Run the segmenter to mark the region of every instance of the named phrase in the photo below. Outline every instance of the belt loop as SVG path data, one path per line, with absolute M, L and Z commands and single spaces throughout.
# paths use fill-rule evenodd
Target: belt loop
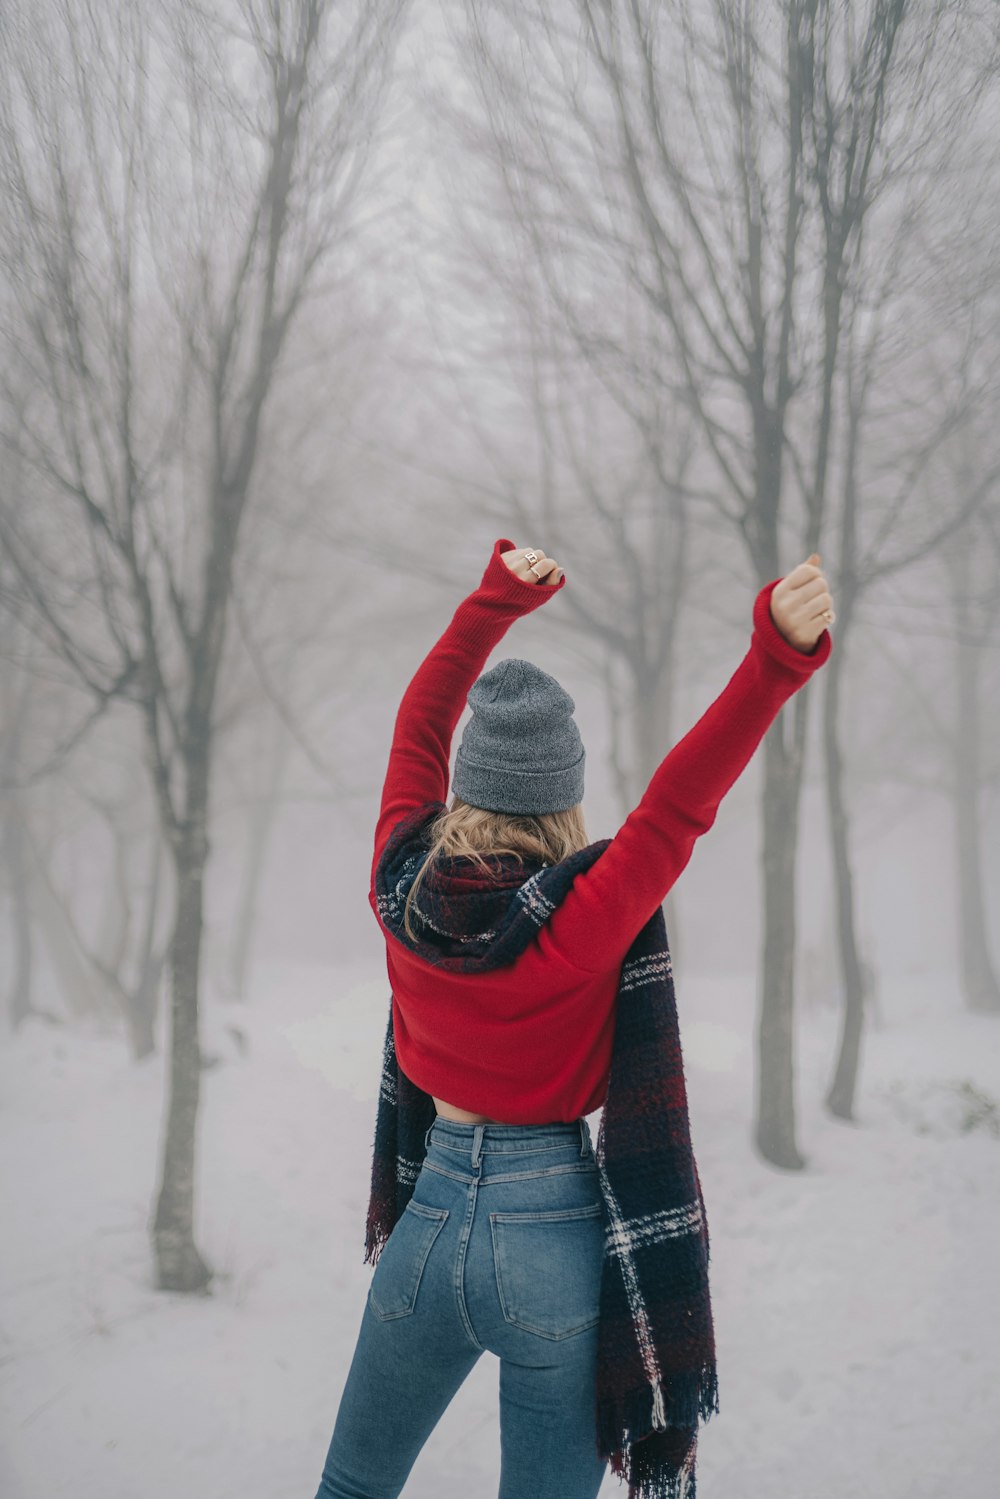
M 424 1150 L 426 1154 L 429 1149 L 429 1138 L 431 1131 L 433 1128 L 433 1120 L 431 1124 L 427 1129 L 424 1136 Z
M 581 1148 L 580 1153 L 581 1157 L 586 1157 L 590 1152 L 590 1148 L 585 1117 L 581 1116 L 578 1121 L 579 1123 L 581 1142 Z
M 485 1126 L 481 1124 L 475 1125 L 471 1159 L 471 1164 L 475 1167 L 479 1167 L 483 1135 Z

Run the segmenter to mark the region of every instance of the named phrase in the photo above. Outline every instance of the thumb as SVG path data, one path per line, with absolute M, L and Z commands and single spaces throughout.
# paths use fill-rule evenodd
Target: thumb
M 806 560 L 811 564 L 816 566 L 820 565 L 820 554 L 813 552 Z

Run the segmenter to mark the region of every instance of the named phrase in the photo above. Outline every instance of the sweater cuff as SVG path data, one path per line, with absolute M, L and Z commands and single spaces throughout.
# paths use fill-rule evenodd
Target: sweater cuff
M 527 612 L 537 607 L 562 589 L 566 580 L 565 571 L 555 586 L 543 581 L 536 583 L 527 581 L 516 574 L 501 559 L 501 553 L 515 549 L 515 543 L 507 538 L 498 538 L 495 542 L 491 556 L 483 575 L 480 587 L 487 590 L 492 596 L 516 603 L 522 611 Z
M 771 595 L 780 578 L 775 578 L 762 587 L 756 597 L 753 609 L 753 621 L 755 633 L 764 649 L 781 665 L 805 678 L 826 662 L 832 649 L 832 638 L 828 629 L 824 629 L 810 652 L 804 653 L 787 641 L 778 628 L 770 612 Z

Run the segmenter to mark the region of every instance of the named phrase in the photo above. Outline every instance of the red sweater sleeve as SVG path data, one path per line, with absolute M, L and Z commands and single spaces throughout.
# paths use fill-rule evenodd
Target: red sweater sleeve
M 722 798 L 740 775 L 782 706 L 829 657 L 833 640 L 825 629 L 810 654 L 800 652 L 783 638 L 770 613 L 770 596 L 779 578 L 762 587 L 753 606 L 753 629 L 747 653 L 723 691 L 658 766 L 641 801 L 594 864 L 574 880 L 572 887 L 545 925 L 554 949 L 575 967 L 593 974 L 619 960 L 689 862 L 697 838 L 712 826 Z
M 372 890 L 376 865 L 393 826 L 404 814 L 419 805 L 432 800 L 448 800 L 450 752 L 455 727 L 467 703 L 468 694 L 490 654 L 515 619 L 534 610 L 560 591 L 566 580 L 565 572 L 557 584 L 529 583 L 512 572 L 500 556 L 516 545 L 506 538 L 498 538 L 478 588 L 459 604 L 450 624 L 418 668 L 404 694 L 398 710 L 377 822 L 371 876 Z

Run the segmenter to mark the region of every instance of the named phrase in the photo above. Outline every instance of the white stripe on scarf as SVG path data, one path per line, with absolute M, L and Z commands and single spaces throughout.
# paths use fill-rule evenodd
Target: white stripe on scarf
M 652 1425 L 658 1429 L 666 1429 L 660 1369 L 650 1328 L 647 1310 L 639 1285 L 633 1251 L 642 1243 L 659 1242 L 667 1238 L 700 1231 L 702 1214 L 698 1200 L 679 1207 L 625 1220 L 605 1170 L 603 1126 L 599 1133 L 596 1157 L 604 1200 L 608 1211 L 609 1225 L 606 1235 L 606 1251 L 618 1257 L 631 1315 L 644 1368 L 653 1393 Z M 662 952 L 623 963 L 619 981 L 619 995 L 671 974 L 670 953 Z
M 636 988 L 651 980 L 655 981 L 672 976 L 672 960 L 670 954 L 661 952 L 628 961 L 622 965 L 619 992 Z
M 647 1378 L 653 1390 L 652 1424 L 654 1428 L 666 1429 L 666 1422 L 661 1383 L 661 1374 L 651 1333 L 645 1303 L 640 1290 L 632 1252 L 630 1235 L 616 1198 L 611 1189 L 604 1163 L 603 1131 L 600 1130 L 596 1155 L 602 1192 L 610 1221 L 607 1237 L 620 1261 L 622 1276 L 628 1298 L 630 1313 Z
M 540 928 L 555 909 L 555 905 L 537 888 L 537 881 L 544 870 L 539 870 L 516 889 L 517 898 L 523 903 L 528 914 Z

